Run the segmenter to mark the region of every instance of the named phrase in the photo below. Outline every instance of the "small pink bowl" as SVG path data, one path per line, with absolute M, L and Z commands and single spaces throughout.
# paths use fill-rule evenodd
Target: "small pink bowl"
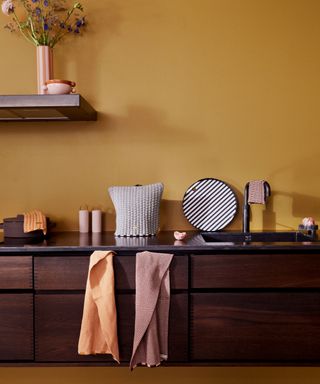
M 57 95 L 58 94 L 69 94 L 75 92 L 74 88 L 76 84 L 73 81 L 54 79 L 53 79 L 46 81 L 46 87 L 44 88 L 47 92 L 49 94 L 53 94 Z
M 186 232 L 184 232 L 174 231 L 174 238 L 179 241 L 180 241 L 184 240 L 186 236 Z

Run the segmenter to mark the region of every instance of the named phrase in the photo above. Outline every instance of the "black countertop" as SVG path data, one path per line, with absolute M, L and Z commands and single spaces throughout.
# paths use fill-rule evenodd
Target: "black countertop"
M 142 251 L 146 250 L 151 251 L 165 251 L 179 253 L 194 252 L 201 253 L 212 252 L 216 251 L 217 253 L 234 251 L 241 252 L 268 251 L 272 250 L 287 251 L 320 251 L 320 241 L 304 242 L 264 242 L 236 243 L 227 242 L 205 243 L 199 231 L 188 231 L 185 241 L 178 241 L 174 239 L 173 231 L 162 231 L 157 236 L 149 237 L 115 237 L 113 232 L 105 232 L 97 234 L 81 234 L 78 232 L 57 232 L 51 233 L 49 237 L 45 239 L 32 242 L 26 242 L 21 239 L 6 239 L 0 242 L 0 253 L 40 253 L 63 252 L 91 252 L 95 250 L 109 250 L 130 252 Z

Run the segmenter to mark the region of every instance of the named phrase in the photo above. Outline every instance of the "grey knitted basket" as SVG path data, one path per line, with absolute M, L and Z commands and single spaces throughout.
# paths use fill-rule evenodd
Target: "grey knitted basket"
M 116 227 L 115 236 L 149 236 L 154 235 L 157 233 L 159 226 L 159 213 L 160 203 L 163 191 L 163 183 L 156 183 L 142 186 L 111 186 L 108 190 L 116 211 Z

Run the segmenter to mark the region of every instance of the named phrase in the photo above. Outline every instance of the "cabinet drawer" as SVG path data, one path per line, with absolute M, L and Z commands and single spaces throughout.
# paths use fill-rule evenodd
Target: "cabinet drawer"
M 111 355 L 99 356 L 80 356 L 77 351 L 83 308 L 84 295 L 80 294 L 35 294 L 35 358 L 36 362 L 47 362 L 52 361 L 63 362 L 67 361 L 71 362 L 76 361 L 112 361 Z
M 0 259 L 0 289 L 33 289 L 32 266 L 32 256 L 2 256 Z
M 35 257 L 34 263 L 35 273 L 35 289 L 40 290 L 85 290 L 89 263 L 89 256 L 51 256 L 49 257 Z M 135 289 L 135 256 L 120 256 L 114 257 L 115 283 L 116 289 Z M 170 269 L 171 289 L 186 289 L 188 286 L 188 260 L 187 256 L 178 256 L 173 259 Z
M 279 288 L 287 287 L 320 288 L 320 255 L 314 254 L 254 254 L 248 255 L 244 254 L 232 255 L 224 254 L 218 255 L 191 255 L 191 284 L 192 288 Z
M 319 363 L 320 359 L 320 292 L 270 292 L 248 293 L 220 293 L 206 293 L 192 294 L 191 307 L 191 355 L 193 360 L 210 360 L 230 362 L 276 362 L 287 363 L 313 361 Z
M 33 352 L 33 295 L 24 293 L 22 294 L 19 293 L 15 294 L 0 294 L 0 360 L 13 360 L 17 361 L 22 360 L 32 360 L 34 355 Z
M 37 257 L 34 258 L 34 284 L 36 290 L 81 290 L 85 289 L 89 263 L 89 256 L 69 256 Z
M 37 294 L 35 297 L 35 320 L 36 362 L 61 362 L 65 361 L 74 362 L 114 362 L 110 355 L 83 356 L 78 355 L 77 350 L 81 324 L 84 296 L 83 294 Z M 187 294 L 176 294 L 171 297 L 169 332 L 169 361 L 186 361 L 188 357 L 188 322 L 187 318 L 188 302 L 188 298 Z M 132 351 L 134 332 L 135 306 L 135 296 L 132 294 L 120 294 L 116 296 L 117 309 L 118 331 L 118 337 L 120 357 L 121 362 L 130 360 Z

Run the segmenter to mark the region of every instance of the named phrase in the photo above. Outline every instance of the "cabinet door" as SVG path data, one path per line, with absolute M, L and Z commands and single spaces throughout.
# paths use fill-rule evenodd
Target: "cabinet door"
M 82 317 L 84 294 L 78 294 L 37 294 L 35 297 L 35 321 L 36 361 L 41 362 L 113 362 L 111 355 L 97 356 L 78 356 L 77 349 Z M 170 318 L 169 333 L 169 360 L 184 361 L 187 359 L 188 336 L 187 331 L 187 294 L 172 295 L 172 309 Z M 120 358 L 121 361 L 129 361 L 131 356 L 134 332 L 135 295 L 131 294 L 120 294 L 116 296 L 117 306 L 118 328 L 118 335 Z
M 32 360 L 34 355 L 33 352 L 33 294 L 8 294 L 2 293 L 0 296 L 0 360 L 12 361 L 25 360 Z
M 299 292 L 293 291 L 291 292 L 213 293 L 198 293 L 192 294 L 191 309 L 192 314 L 191 319 L 191 356 L 193 360 L 209 360 L 229 362 L 284 362 L 291 363 L 320 361 L 320 292 Z

